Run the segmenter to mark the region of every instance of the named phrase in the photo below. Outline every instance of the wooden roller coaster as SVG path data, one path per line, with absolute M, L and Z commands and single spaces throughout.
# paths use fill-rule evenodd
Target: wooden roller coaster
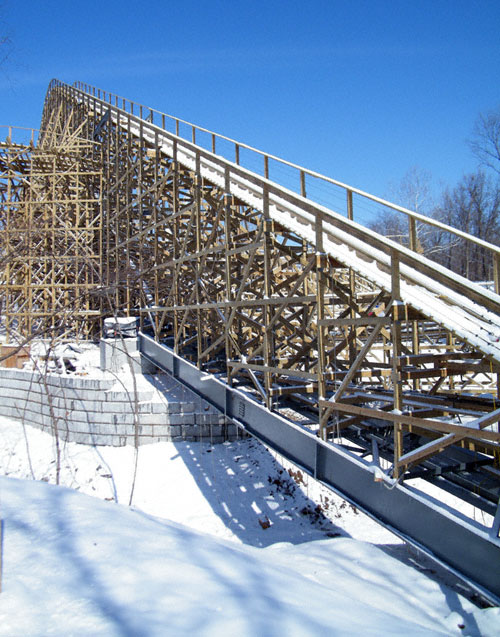
M 465 499 L 486 514 L 489 541 L 498 546 L 500 478 L 499 387 L 500 359 L 500 249 L 448 226 L 191 124 L 80 83 L 71 86 L 54 80 L 49 86 L 39 135 L 17 143 L 12 129 L 0 147 L 0 286 L 2 319 L 10 342 L 49 334 L 62 338 L 97 338 L 105 316 L 140 316 L 141 328 L 182 358 L 260 402 L 264 407 L 379 469 L 398 484 L 424 479 Z M 489 290 L 422 256 L 418 251 L 417 224 L 425 224 L 478 250 L 496 291 Z M 356 206 L 384 206 L 408 218 L 408 248 L 376 234 L 356 222 Z M 323 204 L 313 194 L 318 183 L 323 189 Z

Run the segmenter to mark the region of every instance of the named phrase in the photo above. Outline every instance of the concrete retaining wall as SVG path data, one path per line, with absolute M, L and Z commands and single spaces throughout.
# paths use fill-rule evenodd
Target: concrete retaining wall
M 226 423 L 223 416 L 167 375 L 159 374 L 154 376 L 136 375 L 137 391 L 128 391 L 123 388 L 132 386 L 130 377 L 121 380 L 112 377 L 90 378 L 74 375 L 43 374 L 24 370 L 0 368 L 0 415 L 14 418 L 53 434 L 57 431 L 61 440 L 86 444 L 122 446 L 135 443 L 136 436 L 139 444 L 164 441 L 196 441 L 203 440 L 217 443 L 237 436 L 236 426 Z

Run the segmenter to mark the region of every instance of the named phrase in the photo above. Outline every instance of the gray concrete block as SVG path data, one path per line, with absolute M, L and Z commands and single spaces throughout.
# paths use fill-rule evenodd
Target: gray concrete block
M 191 413 L 187 413 L 185 414 L 178 414 L 168 415 L 168 423 L 172 425 L 194 425 L 196 420 L 195 414 Z
M 171 399 L 167 399 L 169 400 L 164 400 L 163 404 L 165 412 L 171 414 L 177 414 L 181 413 L 181 403 L 173 400 Z M 157 402 L 152 404 L 157 405 Z M 154 407 L 155 410 L 158 407 Z
M 69 412 L 72 408 L 72 401 L 66 397 L 62 396 L 63 397 L 51 397 L 52 405 L 57 409 L 68 410 Z
M 182 437 L 182 430 L 180 425 L 169 425 L 169 434 L 172 439 L 175 437 Z
M 9 388 L 4 397 L 5 400 L 10 401 L 14 400 L 21 401 L 25 401 L 31 395 L 24 390 L 16 388 Z
M 76 388 L 51 387 L 48 392 L 51 397 L 66 401 L 72 400 L 91 401 L 97 401 L 103 392 L 97 390 Z
M 75 424 L 75 428 L 81 429 L 82 425 L 87 425 L 91 423 L 95 422 L 95 412 L 91 412 L 87 410 L 81 409 L 71 411 L 69 410 L 60 415 L 69 422 Z
M 6 389 L 25 389 L 29 387 L 29 383 L 24 379 L 19 379 L 4 377 L 0 376 L 0 392 L 2 392 Z
M 113 435 L 113 436 L 118 434 L 120 430 L 116 425 L 109 423 L 92 424 L 89 429 L 93 433 L 97 435 Z
M 149 444 L 152 442 L 160 442 L 169 440 L 169 438 L 165 436 L 154 436 L 152 429 L 142 431 L 144 432 L 138 436 L 138 442 L 139 446 L 145 443 Z
M 134 410 L 136 406 L 133 392 L 117 391 L 115 379 L 91 379 L 73 376 L 45 375 L 9 368 L 0 370 L 0 413 L 17 419 L 53 434 L 55 424 L 61 440 L 74 439 L 82 444 L 111 444 L 115 445 L 134 444 L 136 433 Z M 207 440 L 211 442 L 228 437 L 241 436 L 234 425 L 226 425 L 223 415 L 219 414 L 206 403 L 192 398 L 193 394 L 181 387 L 167 375 L 160 375 L 155 378 L 155 386 L 164 388 L 167 393 L 159 396 L 155 391 L 141 388 L 137 393 L 138 405 L 138 433 L 140 441 L 169 440 Z M 6 386 L 2 390 L 2 380 Z
M 117 435 L 122 436 L 130 437 L 133 439 L 136 435 L 136 428 L 138 436 L 142 431 L 141 426 L 127 425 L 122 425 L 117 427 Z
M 152 408 L 153 403 L 150 401 L 141 401 L 143 402 L 138 402 L 134 407 L 135 410 L 140 414 L 149 414 L 153 413 L 153 409 Z M 155 412 L 158 413 L 160 412 Z
M 172 427 L 169 425 L 156 425 L 151 428 L 151 435 L 153 435 L 162 438 L 163 440 L 171 438 L 172 433 Z
M 2 403 L 1 397 L 0 399 L 0 415 L 5 416 L 3 417 L 9 418 L 13 417 L 13 413 L 14 405 Z
M 24 420 L 28 423 L 32 418 L 31 408 L 29 409 L 25 406 L 10 405 L 5 407 L 5 414 L 3 408 L 2 408 L 1 412 L 7 417 L 11 417 L 18 420 Z
M 224 441 L 225 443 L 225 438 L 222 436 L 213 436 L 215 437 L 211 437 L 209 442 L 212 444 L 222 444 Z
M 28 381 L 32 379 L 35 374 L 38 379 L 39 375 L 35 372 L 19 369 L 11 368 L 0 368 L 0 376 L 2 379 L 6 379 L 22 381 Z
M 183 437 L 187 439 L 188 437 L 192 437 L 197 438 L 200 434 L 201 431 L 199 427 L 195 425 L 182 425 L 181 428 L 181 432 Z
M 95 411 L 99 411 L 100 413 L 105 414 L 109 417 L 113 414 L 117 414 L 132 413 L 135 411 L 135 406 L 133 402 L 123 401 L 112 402 L 108 401 L 103 401 L 98 403 L 96 401 L 94 404 Z
M 110 420 L 113 424 L 120 425 L 126 425 L 131 424 L 131 425 L 135 424 L 135 418 L 133 413 L 122 413 L 118 414 L 112 414 Z
M 139 413 L 152 413 L 156 414 L 165 413 L 174 413 L 169 410 L 170 405 L 162 401 L 156 400 L 152 400 L 139 403 Z
M 203 425 L 219 425 L 219 416 L 216 414 L 196 414 L 195 419 L 196 424 Z
M 140 390 L 136 392 L 131 389 L 128 391 L 107 390 L 103 395 L 104 400 L 111 402 L 125 402 L 129 403 L 151 401 L 155 392 L 146 390 Z
M 238 432 L 238 428 L 236 425 L 232 424 L 228 424 L 226 425 L 225 426 L 225 435 L 227 435 L 227 437 L 236 437 L 236 436 Z
M 111 338 L 109 339 L 101 339 L 100 344 L 100 366 L 103 371 L 118 372 L 122 369 L 130 368 L 130 364 L 134 365 L 134 361 L 131 357 L 137 350 L 137 338 Z
M 170 415 L 163 413 L 159 414 L 146 414 L 140 415 L 140 421 L 146 425 L 170 425 Z
M 72 389 L 76 391 L 105 391 L 113 386 L 115 382 L 113 379 L 93 378 L 69 375 L 62 375 L 60 376 L 51 374 L 53 375 L 47 375 L 46 380 L 47 384 L 55 388 L 66 389 Z
M 145 358 L 144 356 L 140 355 L 140 369 L 142 374 L 151 374 L 153 375 L 157 373 L 158 369 L 158 368 Z

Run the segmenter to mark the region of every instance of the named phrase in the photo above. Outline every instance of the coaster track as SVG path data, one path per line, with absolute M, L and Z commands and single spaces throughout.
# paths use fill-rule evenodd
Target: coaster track
M 18 307 L 31 306 L 30 330 L 43 329 L 43 320 L 64 312 L 66 329 L 99 329 L 93 318 L 113 314 L 140 314 L 142 327 L 178 361 L 190 361 L 201 376 L 210 372 L 230 390 L 262 406 L 280 422 L 289 422 L 279 441 L 235 412 L 227 415 L 317 474 L 319 469 L 285 444 L 286 431 L 304 431 L 304 451 L 315 438 L 322 449 L 342 449 L 355 467 L 362 466 L 397 494 L 426 493 L 426 483 L 459 497 L 484 513 L 484 524 L 467 520 L 477 545 L 473 558 L 464 557 L 464 544 L 441 552 L 437 530 L 430 539 L 418 524 L 404 523 L 363 501 L 363 508 L 461 572 L 496 599 L 500 598 L 500 584 L 494 574 L 500 563 L 498 376 L 500 369 L 500 249 L 457 230 L 227 138 L 78 82 L 72 86 L 53 80 L 47 94 L 35 163 L 41 164 L 39 155 L 78 158 L 64 192 L 87 204 L 85 219 L 73 213 L 64 240 L 53 239 L 53 264 L 64 249 L 80 263 L 66 284 L 74 293 L 56 299 L 46 277 L 37 282 L 39 294 L 26 303 L 29 286 L 3 284 L 11 313 L 7 319 L 19 325 Z M 425 223 L 479 249 L 497 286 L 494 293 L 417 253 L 416 223 Z M 388 206 L 409 218 L 409 249 L 401 246 L 353 221 L 356 210 L 364 202 Z M 309 191 L 317 180 L 343 196 L 345 214 L 312 200 Z M 325 477 L 324 481 L 359 503 L 360 493 Z M 60 194 L 53 217 L 64 223 L 64 198 Z M 280 166 L 287 168 L 286 184 L 270 179 Z M 95 246 L 88 255 L 83 248 L 87 234 Z M 151 359 L 168 355 L 147 345 Z M 91 201 L 102 203 L 92 219 Z M 466 523 L 456 513 L 455 528 Z M 51 191 L 61 192 L 56 178 Z M 289 176 L 296 175 L 297 193 Z

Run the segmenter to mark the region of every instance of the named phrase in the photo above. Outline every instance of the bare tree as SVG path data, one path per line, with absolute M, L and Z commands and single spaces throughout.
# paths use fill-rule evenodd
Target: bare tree
M 413 165 L 405 174 L 398 184 L 390 184 L 391 197 L 395 202 L 420 214 L 429 215 L 434 207 L 434 202 L 432 192 L 432 177 L 431 173 Z
M 496 245 L 500 245 L 500 190 L 497 184 L 482 171 L 465 175 L 453 190 L 446 190 L 443 195 L 442 201 L 437 211 L 438 218 L 449 225 Z M 462 275 L 474 280 L 485 280 L 491 278 L 491 266 L 484 248 L 459 239 L 458 245 L 455 240 L 453 245 L 443 245 L 444 249 L 438 259 L 443 264 Z
M 483 167 L 487 167 L 493 169 L 496 173 L 500 174 L 500 105 L 497 108 L 479 115 L 474 125 L 472 137 L 468 142 L 473 153 L 478 159 Z
M 434 204 L 431 185 L 432 178 L 430 173 L 415 166 L 408 170 L 399 183 L 390 187 L 390 196 L 393 201 L 404 207 L 423 215 L 434 216 Z M 409 223 L 406 215 L 397 211 L 383 210 L 369 226 L 373 230 L 388 237 L 405 246 L 409 246 Z M 417 221 L 416 228 L 417 245 L 415 246 L 418 251 L 427 254 L 435 248 L 437 239 L 433 228 Z

